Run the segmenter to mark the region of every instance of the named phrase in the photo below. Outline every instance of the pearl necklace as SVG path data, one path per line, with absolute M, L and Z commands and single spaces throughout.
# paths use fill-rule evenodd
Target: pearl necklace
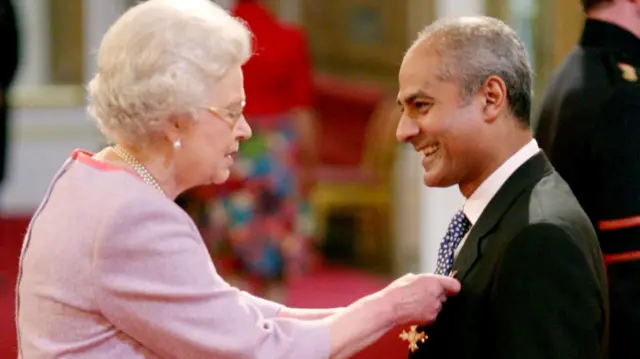
M 115 153 L 128 164 L 132 167 L 137 174 L 142 178 L 144 182 L 158 190 L 161 194 L 166 195 L 156 180 L 142 164 L 132 155 L 128 152 L 117 145 L 111 147 Z

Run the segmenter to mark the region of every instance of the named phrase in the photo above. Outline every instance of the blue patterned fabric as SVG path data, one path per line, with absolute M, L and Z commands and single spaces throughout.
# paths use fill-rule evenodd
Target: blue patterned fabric
M 458 211 L 451 220 L 446 234 L 440 245 L 437 263 L 436 274 L 444 275 L 448 275 L 453 265 L 455 251 L 458 246 L 472 225 L 462 210 Z

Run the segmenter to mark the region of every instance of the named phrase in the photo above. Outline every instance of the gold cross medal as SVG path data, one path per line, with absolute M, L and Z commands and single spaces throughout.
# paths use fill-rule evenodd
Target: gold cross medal
M 398 336 L 404 341 L 409 341 L 409 349 L 413 354 L 418 348 L 417 342 L 424 343 L 428 336 L 423 332 L 417 332 L 417 325 L 412 325 L 409 332 L 404 331 Z

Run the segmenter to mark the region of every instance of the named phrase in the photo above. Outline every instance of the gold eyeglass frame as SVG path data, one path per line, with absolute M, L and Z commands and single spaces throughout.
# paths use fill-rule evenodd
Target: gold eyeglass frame
M 237 111 L 221 108 L 214 106 L 210 106 L 205 108 L 208 112 L 217 117 L 218 117 L 232 128 L 234 128 L 237 124 L 244 116 L 243 112 L 246 102 L 242 101 L 241 105 L 241 109 Z

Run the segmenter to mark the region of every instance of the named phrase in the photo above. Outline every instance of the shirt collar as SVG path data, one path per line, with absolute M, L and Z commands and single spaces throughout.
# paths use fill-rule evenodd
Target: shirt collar
M 476 223 L 484 210 L 491 200 L 502 186 L 517 169 L 528 160 L 539 153 L 540 149 L 535 139 L 532 140 L 515 153 L 487 178 L 466 201 L 463 207 L 463 211 L 473 226 Z

